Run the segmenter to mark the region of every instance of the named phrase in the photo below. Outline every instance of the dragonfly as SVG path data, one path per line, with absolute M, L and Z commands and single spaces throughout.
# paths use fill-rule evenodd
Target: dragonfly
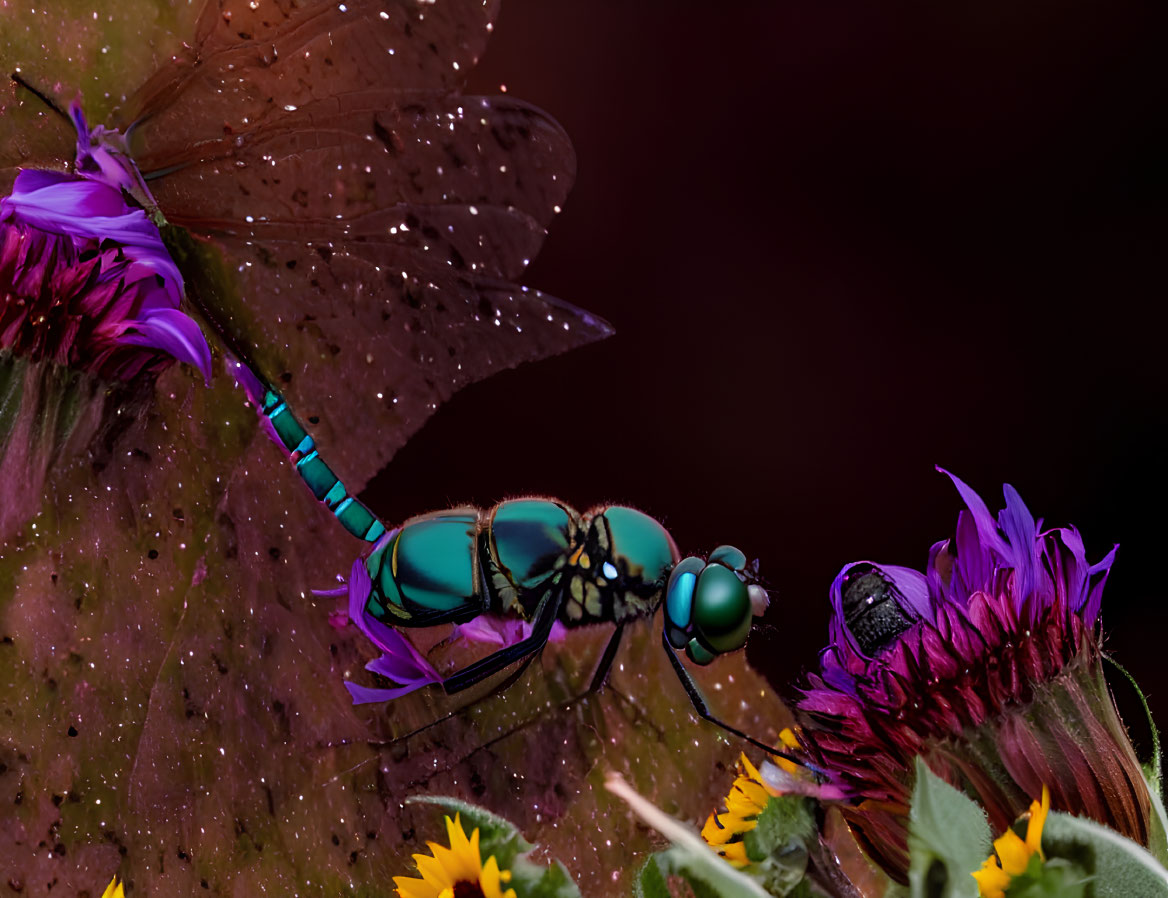
M 706 556 L 681 557 L 675 541 L 659 521 L 632 506 L 604 505 L 580 513 L 564 501 L 542 497 L 511 498 L 485 510 L 469 506 L 434 511 L 413 517 L 392 530 L 343 483 L 280 392 L 263 380 L 254 363 L 237 346 L 236 373 L 257 408 L 273 441 L 285 451 L 305 485 L 348 533 L 367 544 L 367 551 L 356 563 L 348 588 L 351 618 L 360 625 L 366 616 L 384 627 L 408 629 L 467 623 L 481 616 L 517 616 L 530 626 L 524 636 L 451 674 L 433 679 L 448 694 L 458 693 L 522 662 L 494 691 L 508 688 L 545 647 L 557 622 L 567 628 L 609 623 L 614 626 L 585 695 L 601 689 L 614 663 L 626 624 L 653 616 L 663 607 L 662 647 L 698 716 L 771 754 L 794 760 L 789 752 L 763 742 L 717 717 L 676 652 L 701 666 L 745 646 L 754 618 L 764 615 L 770 597 L 758 580 L 757 565 L 735 546 L 721 545 Z M 356 699 L 363 692 L 349 685 Z

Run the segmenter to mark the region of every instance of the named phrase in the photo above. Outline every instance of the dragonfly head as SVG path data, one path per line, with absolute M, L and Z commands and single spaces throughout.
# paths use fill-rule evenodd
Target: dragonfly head
M 763 615 L 769 603 L 767 593 L 756 581 L 755 565 L 747 565 L 745 554 L 733 546 L 720 546 L 705 559 L 693 556 L 682 559 L 672 570 L 667 583 L 665 601 L 665 623 L 667 639 L 675 649 L 684 649 L 691 662 L 706 665 L 720 654 L 740 649 L 745 643 L 754 617 Z

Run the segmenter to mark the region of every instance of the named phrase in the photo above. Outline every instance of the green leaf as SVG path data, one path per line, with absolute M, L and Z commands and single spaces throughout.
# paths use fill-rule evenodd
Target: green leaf
M 531 850 L 534 846 L 526 841 L 518 829 L 507 820 L 494 814 L 479 806 L 456 798 L 446 796 L 414 795 L 406 799 L 406 804 L 432 804 L 443 808 L 451 818 L 458 814 L 465 831 L 469 834 L 477 827 L 480 831 L 480 849 L 483 855 L 493 854 L 498 858 L 500 865 L 511 866 L 516 857 Z
M 633 894 L 634 898 L 671 898 L 667 883 L 658 863 L 658 854 L 654 854 L 647 859 L 634 883 Z
M 662 873 L 680 875 L 689 883 L 696 896 L 710 895 L 719 898 L 764 898 L 768 894 L 754 879 L 737 869 L 707 848 L 698 848 L 685 844 L 679 844 L 656 855 Z
M 1048 858 L 1063 858 L 1076 864 L 1092 877 L 1091 887 L 1094 898 L 1168 898 L 1168 871 L 1143 847 L 1099 823 L 1060 812 L 1051 812 L 1044 826 L 1042 844 Z
M 520 856 L 511 867 L 513 878 L 511 884 L 521 898 L 580 898 L 581 893 L 568 871 L 559 861 L 554 861 L 550 867 L 537 866 Z
M 757 863 L 771 856 L 777 849 L 794 846 L 805 846 L 816 837 L 816 825 L 814 815 L 814 804 L 810 799 L 800 796 L 790 795 L 771 798 L 760 815 L 755 828 L 745 833 L 743 839 L 748 859 Z
M 976 898 L 978 890 L 972 872 L 979 869 L 991 850 L 991 834 L 983 811 L 974 801 L 935 775 L 918 756 L 916 760 L 916 782 L 913 795 L 909 831 L 910 866 L 909 875 L 911 895 L 915 898 Z
M 1030 859 L 1027 869 L 1011 881 L 1006 891 L 1007 898 L 1083 898 L 1090 879 L 1079 866 L 1065 859 L 1054 859 L 1045 861 L 1036 853 Z
M 800 844 L 773 854 L 750 868 L 750 875 L 763 886 L 765 890 L 773 895 L 784 896 L 798 895 L 802 891 L 801 886 L 807 883 L 806 876 L 809 855 L 808 850 L 804 845 Z
M 1151 813 L 1149 823 L 1149 838 L 1148 851 L 1163 865 L 1168 866 L 1168 819 L 1162 797 L 1162 782 L 1158 775 L 1149 772 L 1148 765 L 1144 765 L 1144 771 L 1148 786 L 1151 803 Z

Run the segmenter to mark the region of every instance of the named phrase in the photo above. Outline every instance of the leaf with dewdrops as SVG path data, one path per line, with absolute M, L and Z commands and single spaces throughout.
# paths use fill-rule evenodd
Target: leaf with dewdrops
M 220 362 L 221 340 L 205 329 L 217 353 L 211 384 L 177 366 L 132 384 L 127 397 L 89 376 L 0 355 L 0 450 L 4 453 L 0 564 L 0 869 L 22 888 L 94 893 L 118 870 L 133 894 L 370 893 L 405 871 L 428 830 L 429 812 L 402 800 L 416 792 L 442 792 L 491 808 L 563 861 L 586 895 L 618 891 L 655 843 L 599 786 L 604 766 L 620 766 L 645 794 L 692 820 L 707 813 L 740 746 L 694 715 L 649 622 L 630 628 L 608 690 L 577 703 L 609 632 L 578 632 L 548 650 L 514 687 L 460 712 L 492 685 L 449 699 L 428 689 L 388 704 L 354 708 L 342 682 L 362 675 L 375 650 L 350 627 L 336 627 L 338 603 L 312 593 L 335 585 L 360 551 L 266 439 Z M 455 389 L 493 372 L 607 335 L 607 326 L 583 311 L 515 284 L 570 185 L 574 163 L 568 139 L 550 117 L 515 100 L 459 96 L 461 81 L 483 47 L 497 4 L 471 0 L 282 4 L 213 0 L 202 8 L 132 0 L 98 17 L 69 0 L 36 12 L 5 10 L 0 61 L 62 106 L 80 92 L 91 123 L 123 127 L 141 118 L 130 144 L 141 164 L 166 175 L 148 182 L 169 221 L 185 276 L 228 338 L 250 347 L 353 489 L 368 479 Z M 77 135 L 30 92 L 11 84 L 0 93 L 0 184 L 7 190 L 18 164 L 65 169 Z M 697 673 L 721 714 L 743 729 L 773 741 L 791 717 L 739 654 Z M 446 633 L 411 633 L 445 672 L 474 658 L 465 646 L 433 648 Z M 357 50 L 332 57 L 330 43 Z

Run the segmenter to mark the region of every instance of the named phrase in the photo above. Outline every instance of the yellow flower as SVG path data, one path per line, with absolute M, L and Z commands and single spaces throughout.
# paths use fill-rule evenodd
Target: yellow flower
M 780 733 L 780 740 L 785 747 L 792 750 L 801 750 L 801 745 L 794 732 L 789 728 L 784 728 Z M 794 775 L 798 774 L 802 772 L 802 768 L 792 760 L 775 756 L 774 761 L 780 768 L 789 774 Z
M 1032 802 L 1025 841 L 1010 828 L 1005 833 L 994 842 L 996 857 L 992 854 L 984 863 L 981 870 L 971 874 L 978 883 L 980 898 L 1003 898 L 1013 878 L 1024 872 L 1035 854 L 1045 860 L 1041 847 L 1042 832 L 1050 806 L 1049 789 L 1043 785 L 1041 800 Z
M 103 893 L 102 898 L 125 898 L 124 888 L 116 874 Z
M 735 866 L 742 867 L 749 863 L 742 836 L 756 827 L 759 814 L 764 810 L 772 794 L 763 781 L 758 771 L 743 753 L 738 763 L 738 774 L 725 801 L 726 812 L 721 814 L 711 813 L 702 831 L 702 838 L 722 856 Z
M 499 869 L 497 860 L 493 855 L 483 863 L 479 847 L 479 829 L 475 828 L 468 840 L 461 824 L 460 815 L 456 814 L 455 819 L 445 818 L 450 849 L 432 842 L 427 843 L 433 856 L 417 854 L 412 855 L 423 878 L 393 877 L 400 898 L 482 898 L 517 898 L 514 888 L 503 891 L 502 885 L 511 881 L 511 871 Z

